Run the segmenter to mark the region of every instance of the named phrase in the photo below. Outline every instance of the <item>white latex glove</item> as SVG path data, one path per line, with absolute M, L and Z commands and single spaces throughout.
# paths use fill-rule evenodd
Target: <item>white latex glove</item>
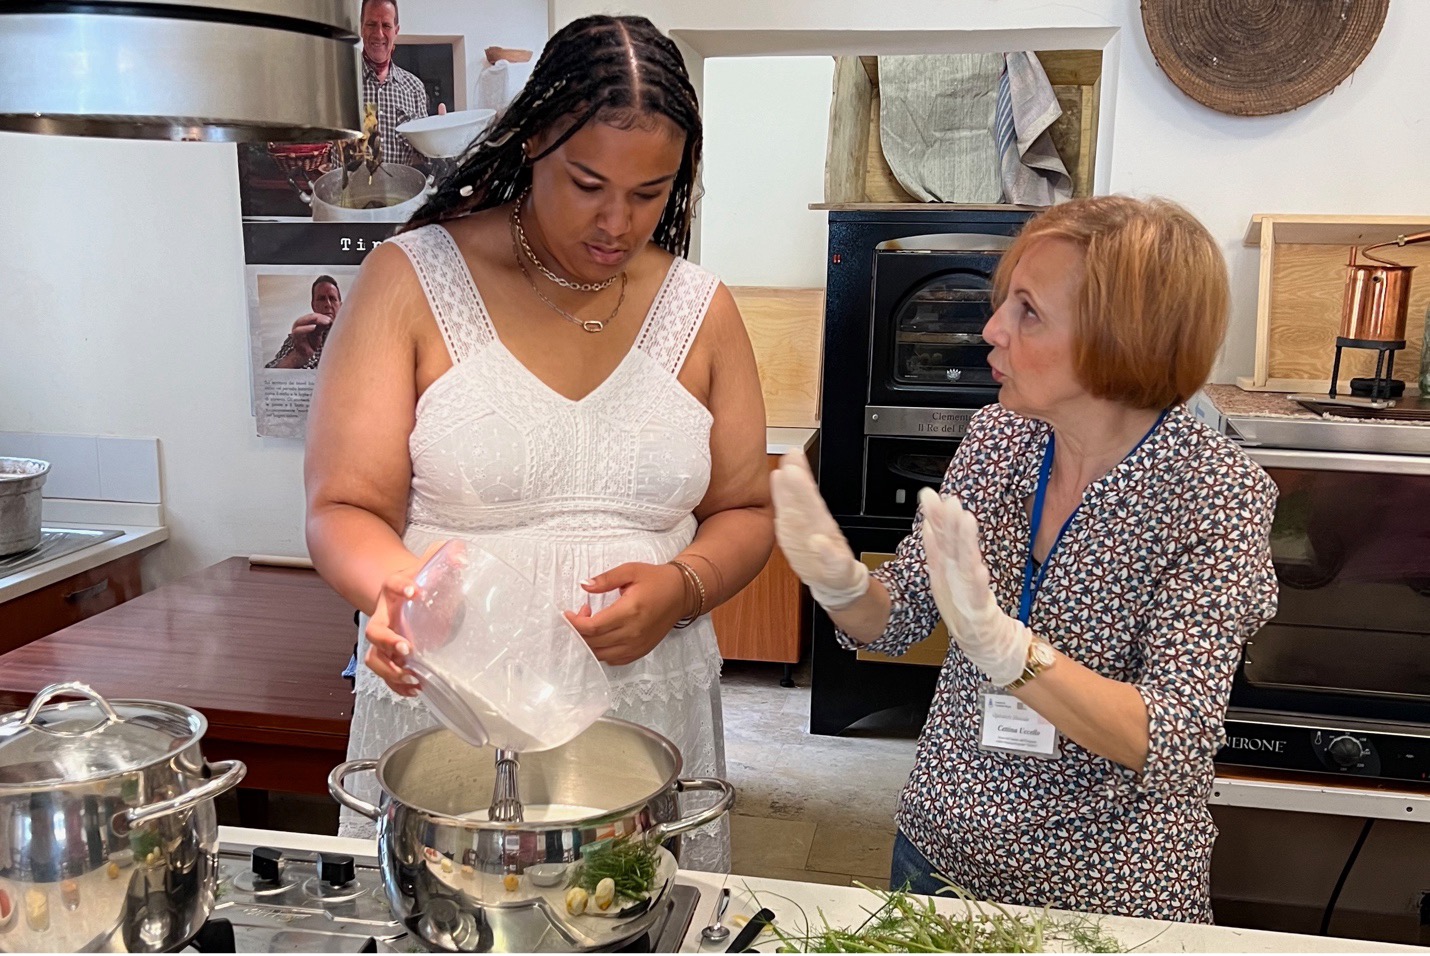
M 931 589 L 937 606 L 960 650 L 996 685 L 1005 686 L 1020 676 L 1025 668 L 1032 634 L 1020 621 L 1002 612 L 990 587 L 989 573 L 978 546 L 978 521 L 952 496 L 944 500 L 930 488 L 923 488 L 918 497 L 924 516 L 923 536 Z
M 775 531 L 778 542 L 795 573 L 809 588 L 814 599 L 828 610 L 835 611 L 849 607 L 868 590 L 869 572 L 866 566 L 856 559 L 819 493 L 808 463 L 801 451 L 793 451 L 782 456 L 779 467 L 771 476 L 771 488 L 775 514 Z

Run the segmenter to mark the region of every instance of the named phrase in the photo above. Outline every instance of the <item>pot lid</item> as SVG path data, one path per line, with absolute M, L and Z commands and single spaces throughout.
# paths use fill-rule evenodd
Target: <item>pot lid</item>
M 342 0 L 173 0 L 151 3 L 88 0 L 84 2 L 0 3 L 0 130 L 139 139 L 290 142 L 328 141 L 358 137 L 361 130 L 361 65 L 357 32 L 357 4 Z
M 0 789 L 84 783 L 143 768 L 181 751 L 200 739 L 207 727 L 204 716 L 182 705 L 146 700 L 117 700 L 110 703 L 84 683 L 53 684 L 40 692 L 26 711 L 0 716 Z M 89 699 L 72 702 L 48 704 L 54 696 L 79 695 Z
M 1360 65 L 1376 41 L 1386 16 L 1389 0 L 1154 0 L 1141 0 L 1141 14 L 1148 41 L 1158 65 L 1184 93 L 1212 109 L 1233 115 L 1252 116 L 1269 115 L 1294 110 L 1331 91 Z

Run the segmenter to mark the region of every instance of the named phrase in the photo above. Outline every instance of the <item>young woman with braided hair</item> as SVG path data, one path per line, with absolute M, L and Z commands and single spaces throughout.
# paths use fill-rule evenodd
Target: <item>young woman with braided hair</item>
M 731 295 L 713 276 L 685 260 L 702 136 L 697 100 L 675 45 L 643 18 L 594 16 L 571 23 L 552 36 L 519 97 L 399 235 L 368 255 L 325 351 L 309 421 L 306 472 L 309 552 L 324 578 L 371 618 L 363 630 L 365 668 L 359 673 L 350 750 L 368 757 L 432 722 L 413 699 L 416 678 L 402 666 L 406 647 L 388 624 L 423 556 L 446 538 L 464 538 L 508 561 L 561 607 L 607 668 L 616 715 L 653 728 L 681 748 L 687 777 L 725 774 L 717 641 L 707 613 L 758 574 L 772 547 L 762 399 L 753 353 Z M 722 823 L 684 837 L 682 866 L 728 870 L 728 828 Z M 343 833 L 372 832 L 366 820 L 344 816 Z

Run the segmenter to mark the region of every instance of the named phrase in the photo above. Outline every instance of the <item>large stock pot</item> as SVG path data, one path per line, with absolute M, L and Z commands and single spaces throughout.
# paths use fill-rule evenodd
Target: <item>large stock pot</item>
M 206 765 L 198 744 L 207 727 L 205 717 L 185 706 L 149 700 L 106 700 L 82 683 L 46 686 L 26 710 L 0 717 L 0 892 L 9 897 L 0 908 L 0 952 L 164 951 L 186 942 L 206 920 L 213 906 L 217 872 L 217 821 L 212 798 L 238 784 L 247 769 L 237 760 Z M 88 698 L 78 702 L 48 704 L 60 694 Z
M 486 819 L 496 777 L 494 749 L 472 747 L 446 729 L 435 728 L 404 738 L 377 759 L 352 760 L 335 768 L 328 780 L 333 797 L 345 806 L 378 822 L 378 858 L 389 903 L 415 939 L 433 950 L 533 952 L 567 949 L 589 950 L 614 947 L 650 929 L 675 876 L 679 835 L 716 821 L 734 805 L 734 787 L 716 778 L 680 779 L 682 763 L 678 749 L 662 735 L 627 721 L 604 717 L 568 743 L 550 750 L 520 755 L 520 790 L 525 822 L 505 823 Z M 604 914 L 570 912 L 564 902 L 571 867 L 601 842 L 625 837 L 662 841 L 654 888 L 644 902 L 623 901 Z M 343 783 L 353 773 L 375 770 L 382 791 L 380 807 L 353 797 Z M 710 805 L 681 817 L 678 794 L 707 790 L 719 794 Z

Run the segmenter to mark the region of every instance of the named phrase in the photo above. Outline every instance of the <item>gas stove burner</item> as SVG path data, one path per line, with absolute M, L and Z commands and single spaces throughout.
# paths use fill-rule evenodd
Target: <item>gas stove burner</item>
M 1350 385 L 1350 395 L 1359 397 L 1374 398 L 1398 399 L 1403 396 L 1405 388 L 1405 382 L 1401 380 L 1390 378 L 1379 380 L 1372 378 L 1358 378 L 1351 378 Z

